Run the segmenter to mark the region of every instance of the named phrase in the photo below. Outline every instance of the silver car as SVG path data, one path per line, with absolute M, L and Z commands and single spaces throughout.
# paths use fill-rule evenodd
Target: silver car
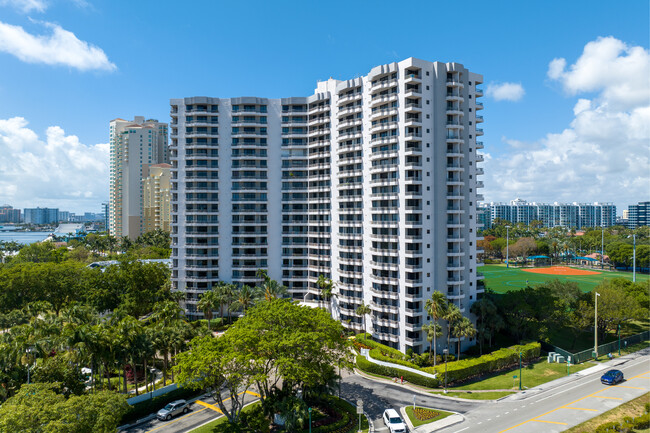
M 161 420 L 168 420 L 177 415 L 183 413 L 183 414 L 189 412 L 189 407 L 188 403 L 184 400 L 178 400 L 167 404 L 165 407 L 157 412 L 157 418 Z

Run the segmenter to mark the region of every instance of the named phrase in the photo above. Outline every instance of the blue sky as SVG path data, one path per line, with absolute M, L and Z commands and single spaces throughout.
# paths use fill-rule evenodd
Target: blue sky
M 176 2 L 141 2 L 78 0 L 0 0 L 0 200 L 18 207 L 55 206 L 73 211 L 96 211 L 108 195 L 108 123 L 111 118 L 141 115 L 167 121 L 169 98 L 201 95 L 221 97 L 246 96 L 282 97 L 312 94 L 318 79 L 345 79 L 366 74 L 372 67 L 412 56 L 428 60 L 455 61 L 485 76 L 485 200 L 505 201 L 519 197 L 533 201 L 614 201 L 621 210 L 633 202 L 650 199 L 649 99 L 648 68 L 649 2 L 631 0 L 623 8 L 609 1 L 535 2 L 507 1 L 491 2 L 335 2 L 232 2 L 210 1 Z M 619 86 L 642 97 L 630 104 Z M 515 92 L 498 93 L 500 83 L 515 84 Z M 562 153 L 565 148 L 576 148 L 577 152 Z

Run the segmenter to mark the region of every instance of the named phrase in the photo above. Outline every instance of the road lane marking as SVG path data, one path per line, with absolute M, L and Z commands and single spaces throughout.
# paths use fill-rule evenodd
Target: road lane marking
M 535 419 L 531 421 L 535 421 L 534 422 L 548 423 L 562 425 L 567 425 L 569 424 L 562 422 L 550 421 Z
M 574 407 L 565 406 L 562 408 L 567 409 L 577 410 L 590 411 L 599 412 L 599 410 L 595 409 L 584 408 Z
M 650 374 L 650 371 L 646 372 L 645 372 L 636 376 L 629 378 L 632 379 L 642 377 L 646 376 L 646 375 Z
M 196 400 L 196 403 L 200 405 L 206 407 L 204 408 L 209 408 L 213 410 L 219 412 L 217 413 L 223 414 L 223 412 L 217 406 L 198 400 Z
M 174 423 L 179 421 L 190 416 L 201 412 L 207 409 L 205 408 L 204 408 L 197 411 L 193 411 L 188 414 L 181 417 L 173 421 L 171 421 L 167 422 L 160 426 L 152 429 L 146 432 L 147 433 L 160 429 Z
M 463 431 L 468 429 L 470 427 L 465 427 L 467 428 L 464 428 L 460 430 L 459 430 L 455 433 L 459 433 Z
M 252 395 L 259 398 L 260 396 L 261 398 L 261 395 L 257 393 L 252 391 L 247 390 L 244 392 L 250 395 Z
M 624 399 L 616 397 L 600 396 L 593 396 L 593 398 L 608 399 L 618 400 L 622 400 Z
M 627 386 L 621 385 L 617 385 L 614 387 L 621 388 L 635 389 L 640 390 L 648 390 L 645 388 L 639 387 Z

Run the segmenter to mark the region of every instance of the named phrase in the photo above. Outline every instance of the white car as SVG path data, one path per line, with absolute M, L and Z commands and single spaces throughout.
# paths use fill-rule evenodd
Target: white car
M 383 414 L 383 420 L 385 424 L 388 428 L 391 433 L 407 433 L 407 428 L 405 424 L 395 409 L 386 409 Z

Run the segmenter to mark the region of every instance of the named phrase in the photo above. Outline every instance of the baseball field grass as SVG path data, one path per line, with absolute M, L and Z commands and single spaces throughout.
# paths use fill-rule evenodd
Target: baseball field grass
M 562 281 L 569 281 L 576 282 L 583 292 L 589 292 L 602 281 L 605 279 L 622 278 L 632 280 L 632 272 L 624 272 L 601 270 L 597 268 L 589 268 L 590 271 L 600 272 L 598 274 L 586 275 L 579 275 L 551 274 L 539 273 L 540 268 L 536 268 L 538 272 L 528 272 L 519 268 L 512 267 L 508 268 L 504 265 L 485 265 L 478 269 L 485 277 L 485 286 L 497 293 L 505 293 L 509 291 L 522 289 L 528 285 L 532 286 L 543 283 L 547 281 L 558 279 Z M 649 275 L 637 273 L 636 278 L 637 282 L 641 282 L 648 281 Z

